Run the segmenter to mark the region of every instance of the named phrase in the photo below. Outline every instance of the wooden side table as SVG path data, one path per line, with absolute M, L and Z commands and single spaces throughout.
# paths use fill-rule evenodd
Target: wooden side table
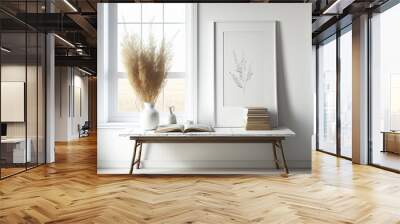
M 383 134 L 383 148 L 382 152 L 389 152 L 393 153 L 400 154 L 400 132 L 396 131 L 384 131 Z

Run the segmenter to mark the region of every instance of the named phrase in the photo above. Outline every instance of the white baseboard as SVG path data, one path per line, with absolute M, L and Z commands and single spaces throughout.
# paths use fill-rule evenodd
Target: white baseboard
M 186 170 L 184 169 L 193 170 L 191 169 L 202 170 L 206 169 L 209 170 L 224 170 L 226 169 L 231 170 L 233 169 L 237 171 L 242 170 L 258 170 L 275 169 L 275 165 L 274 161 L 266 160 L 249 160 L 245 161 L 239 160 L 197 160 L 175 161 L 146 160 L 145 160 L 142 163 L 142 167 L 146 169 L 153 170 Z M 110 171 L 115 172 L 114 174 L 124 173 L 128 170 L 130 163 L 129 161 L 98 161 L 98 172 L 102 171 L 110 173 Z M 296 169 L 311 170 L 311 161 L 296 160 L 288 161 L 288 165 L 289 169 Z
M 136 169 L 133 171 L 133 175 L 283 175 L 283 169 L 222 169 L 160 169 L 156 169 L 145 168 L 141 169 Z M 130 169 L 98 169 L 97 173 L 100 175 L 117 174 L 128 174 Z M 310 174 L 312 170 L 308 169 L 291 169 L 289 174 Z

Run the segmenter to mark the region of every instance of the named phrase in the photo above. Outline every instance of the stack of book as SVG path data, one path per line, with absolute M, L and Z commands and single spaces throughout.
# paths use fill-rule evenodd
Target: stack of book
M 246 119 L 245 126 L 246 130 L 271 130 L 272 126 L 270 122 L 270 117 L 267 108 L 259 107 L 249 107 L 248 106 L 245 121 Z

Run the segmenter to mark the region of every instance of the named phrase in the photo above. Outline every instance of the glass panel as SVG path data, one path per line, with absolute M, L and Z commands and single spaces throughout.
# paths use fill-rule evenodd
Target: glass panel
M 399 101 L 400 93 L 400 73 L 398 74 L 391 74 L 390 77 L 391 78 L 390 83 L 390 129 L 393 130 L 400 130 L 400 123 L 399 119 L 400 115 L 400 99 Z
M 163 4 L 157 3 L 143 3 L 142 6 L 142 22 L 145 23 L 162 23 L 163 21 Z
M 163 25 L 161 24 L 143 24 L 142 27 L 142 38 L 143 44 L 148 44 L 148 41 L 151 34 L 153 35 L 156 41 L 158 47 L 161 42 L 163 38 Z
M 136 4 L 132 3 L 119 3 L 118 5 L 117 3 L 118 9 L 118 22 L 121 23 L 140 23 L 141 21 L 141 4 L 137 3 Z
M 185 110 L 185 79 L 183 78 L 175 78 L 173 79 L 168 79 L 165 88 L 164 86 L 163 97 L 163 111 L 168 111 L 168 107 L 170 106 L 174 106 L 176 112 L 184 112 Z
M 28 52 L 27 59 L 27 79 L 26 86 L 27 90 L 26 99 L 27 108 L 26 106 L 27 116 L 27 144 L 28 156 L 30 157 L 27 164 L 28 168 L 36 166 L 37 162 L 38 154 L 37 155 L 38 147 L 37 135 L 38 129 L 38 122 L 37 118 L 38 114 L 38 109 L 37 105 L 38 103 L 37 99 L 38 95 L 37 80 L 38 70 L 37 66 L 38 60 L 38 51 L 37 47 L 38 43 L 38 37 L 37 33 L 27 33 Z
M 172 79 L 167 79 L 164 88 L 159 97 L 156 103 L 156 108 L 161 112 L 168 112 L 168 106 L 174 106 L 176 112 L 183 112 L 185 108 L 185 78 L 170 78 Z M 127 78 L 119 78 L 118 81 L 118 90 L 117 94 L 118 102 L 118 112 L 141 112 L 141 106 L 140 102 L 134 93 L 131 87 Z
M 184 23 L 185 21 L 185 4 L 175 3 L 171 3 L 167 4 L 164 4 L 164 22 L 167 23 Z
M 319 133 L 319 137 L 318 141 L 319 145 L 319 149 L 332 153 L 336 153 L 336 40 L 333 40 L 324 45 L 319 46 L 319 90 L 318 89 L 319 97 L 319 122 L 318 127 Z
M 141 111 L 141 106 L 127 78 L 119 78 L 118 81 L 118 89 L 117 93 L 118 107 L 118 112 L 137 112 Z
M 125 70 L 122 59 L 121 48 L 122 41 L 125 39 L 128 34 L 137 35 L 139 39 L 141 36 L 141 25 L 139 24 L 119 24 L 118 27 L 118 44 L 117 48 L 118 54 L 118 72 L 125 72 Z
M 340 66 L 341 70 L 340 75 L 341 75 L 340 82 L 340 104 L 341 136 L 341 155 L 351 158 L 352 156 L 352 32 L 350 31 L 340 36 Z
M 400 171 L 400 115 L 399 111 L 400 87 L 400 64 L 398 60 L 398 56 L 400 51 L 400 33 L 396 28 L 400 19 L 400 5 L 397 5 L 392 8 L 380 14 L 375 15 L 372 19 L 372 53 L 371 102 L 371 112 L 372 152 L 372 163 Z
M 185 25 L 183 24 L 165 24 L 164 27 L 165 38 L 167 42 L 171 44 L 172 55 L 173 57 L 172 59 L 170 71 L 173 72 L 185 72 L 186 66 L 186 59 L 185 50 L 186 46 L 185 29 Z
M 1 46 L 9 50 L 6 51 L 2 50 L 1 65 L 1 120 L 4 130 L 2 134 L 1 147 L 1 176 L 2 178 L 25 170 L 25 164 L 26 160 L 30 161 L 31 157 L 31 150 L 26 151 L 26 134 L 25 111 L 25 106 L 26 72 L 27 68 L 26 63 L 26 35 L 24 31 L 20 33 L 1 33 Z

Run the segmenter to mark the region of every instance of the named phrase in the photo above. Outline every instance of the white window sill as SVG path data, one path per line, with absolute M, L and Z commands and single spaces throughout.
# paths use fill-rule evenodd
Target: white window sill
M 140 128 L 140 122 L 138 121 L 108 121 L 110 122 L 106 122 L 98 123 L 97 128 L 100 129 L 117 129 L 136 128 Z M 177 118 L 178 124 L 183 124 L 187 122 L 189 120 L 193 121 L 193 119 L 189 119 L 185 116 L 179 116 L 178 114 Z M 163 116 L 162 114 L 160 117 L 160 125 L 166 124 L 165 123 L 167 116 L 168 115 Z
M 139 123 L 127 122 L 107 122 L 105 123 L 99 123 L 97 126 L 98 129 L 118 129 L 135 128 L 139 128 L 140 126 L 140 124 Z

